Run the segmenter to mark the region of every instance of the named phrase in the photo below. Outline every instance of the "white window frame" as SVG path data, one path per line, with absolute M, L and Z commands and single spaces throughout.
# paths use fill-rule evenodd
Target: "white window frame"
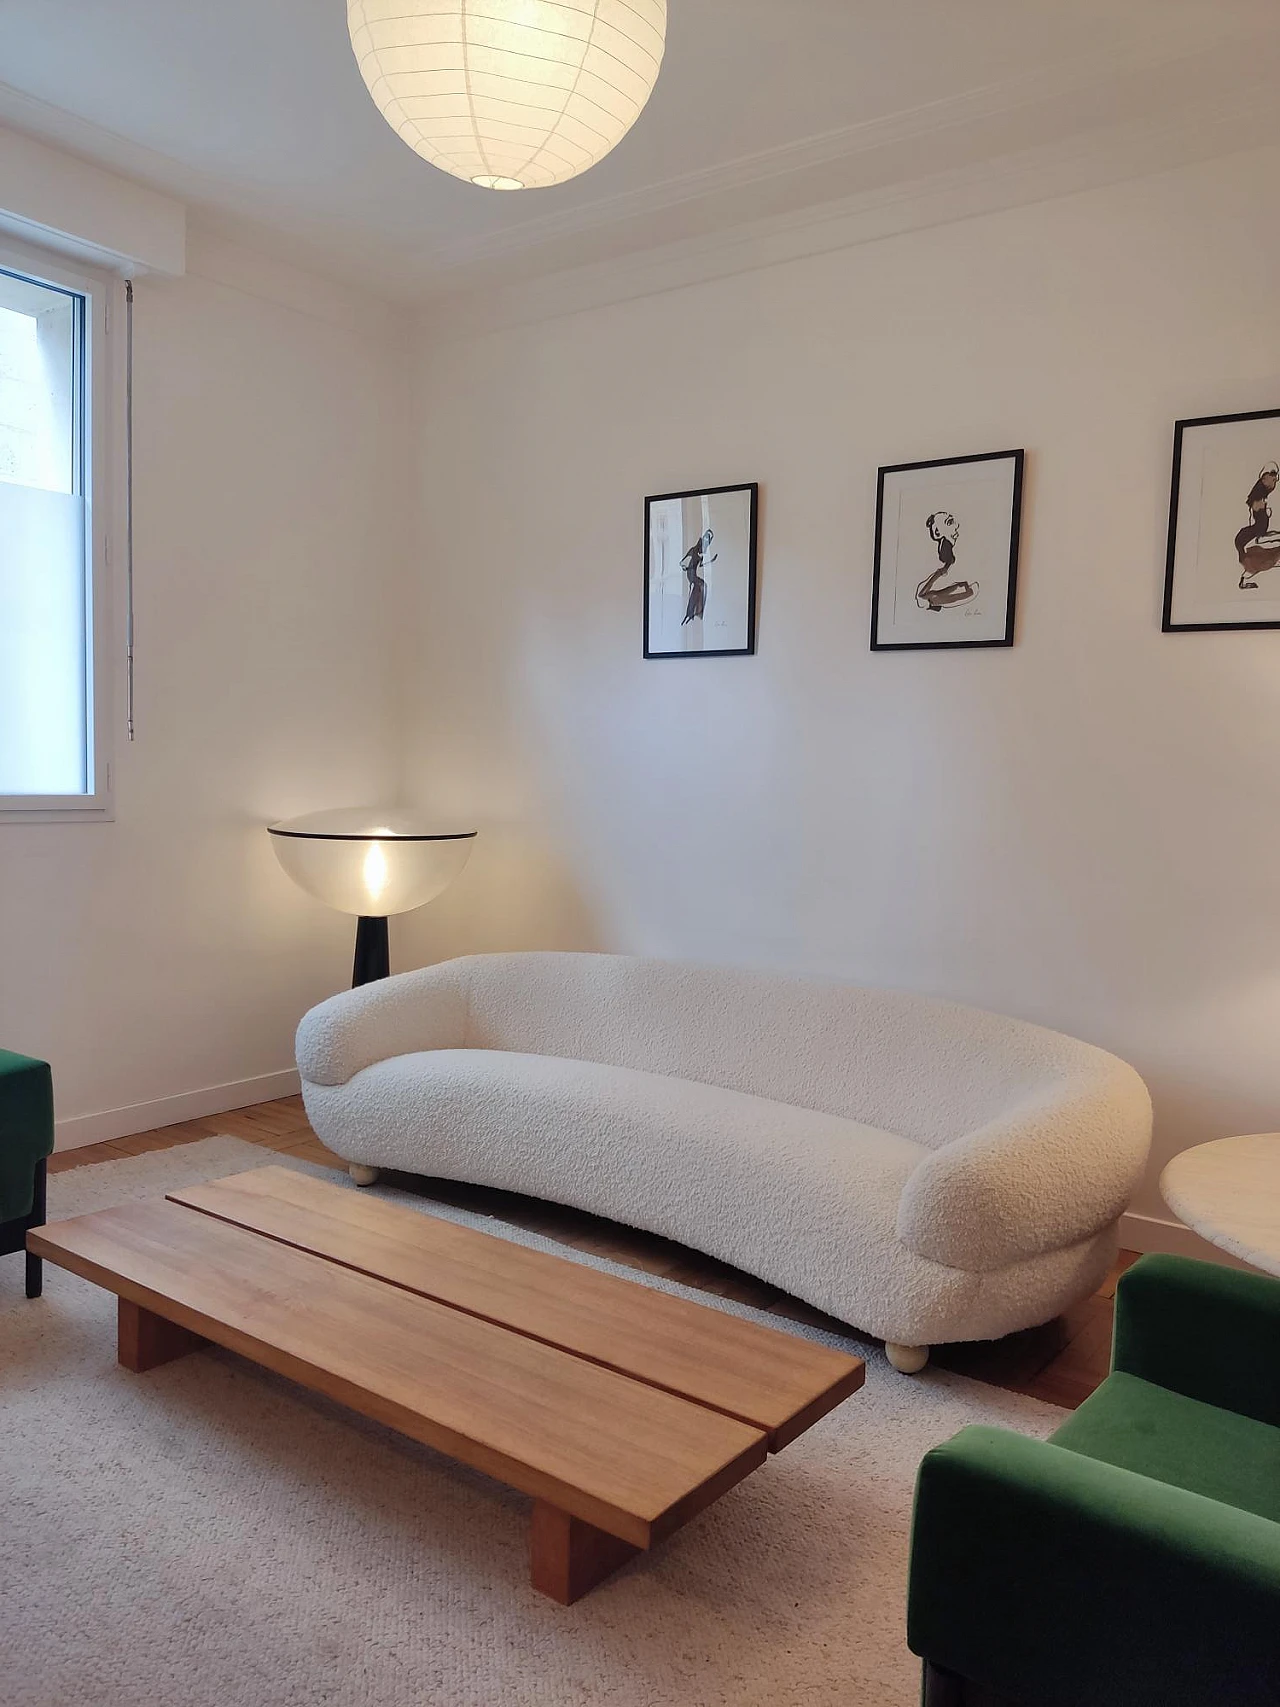
M 48 251 L 0 236 L 0 269 L 79 293 L 85 300 L 85 371 L 89 409 L 84 425 L 84 472 L 86 563 L 87 704 L 91 721 L 88 755 L 93 792 L 70 795 L 0 795 L 0 823 L 114 822 L 113 759 L 114 710 L 114 633 L 111 564 L 123 554 L 113 549 L 113 529 L 122 507 L 112 503 L 115 475 L 111 447 L 121 439 L 117 393 L 120 389 L 113 356 L 116 328 L 123 326 L 124 280 Z

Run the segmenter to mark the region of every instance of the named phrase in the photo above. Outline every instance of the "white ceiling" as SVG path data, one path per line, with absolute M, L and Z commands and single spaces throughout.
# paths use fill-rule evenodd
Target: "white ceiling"
M 477 190 L 429 167 L 396 139 L 371 104 L 349 51 L 343 0 L 0 0 L 0 121 L 176 194 L 233 235 L 248 223 L 272 229 L 279 247 L 330 272 L 405 299 L 540 274 L 742 224 L 1092 133 L 1200 112 L 1222 119 L 1220 150 L 1261 140 L 1257 123 L 1273 121 L 1280 15 L 1275 0 L 878 0 L 671 0 L 666 60 L 653 97 L 633 132 L 595 169 L 565 186 L 510 195 Z

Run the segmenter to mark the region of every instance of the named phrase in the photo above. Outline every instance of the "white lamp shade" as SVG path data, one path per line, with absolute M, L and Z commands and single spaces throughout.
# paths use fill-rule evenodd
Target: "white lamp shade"
M 343 808 L 312 813 L 268 827 L 282 869 L 309 895 L 340 911 L 358 916 L 383 917 L 414 910 L 440 894 L 465 866 L 477 832 L 444 829 L 419 813 L 398 809 Z
M 348 29 L 361 74 L 379 110 L 402 140 L 430 163 L 455 176 L 489 189 L 541 188 L 570 179 L 596 163 L 620 141 L 644 108 L 658 75 L 665 44 L 666 0 L 348 0 Z

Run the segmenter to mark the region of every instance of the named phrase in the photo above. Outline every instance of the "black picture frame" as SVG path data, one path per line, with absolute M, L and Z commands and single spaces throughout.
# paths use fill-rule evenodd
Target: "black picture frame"
M 1210 428 L 1264 420 L 1280 420 L 1280 409 L 1268 409 L 1190 418 L 1175 421 L 1174 431 L 1161 629 L 1165 633 L 1263 630 L 1280 628 L 1280 618 L 1232 621 L 1173 621 L 1173 602 L 1175 593 L 1178 525 L 1183 483 L 1184 434 L 1193 429 Z
M 877 486 L 870 636 L 871 651 L 966 649 L 1012 646 L 1014 642 L 1025 450 L 1015 449 L 881 466 L 878 471 Z M 1013 464 L 1007 589 L 1004 630 L 998 637 L 977 639 L 888 640 L 880 638 L 880 610 L 886 482 L 891 476 L 914 473 L 928 469 L 940 469 L 1010 460 Z
M 756 650 L 759 482 L 750 482 L 647 495 L 644 506 L 644 542 L 642 596 L 643 640 L 643 658 L 651 659 L 729 657 L 754 655 Z M 694 498 L 717 497 L 735 493 L 749 493 L 746 644 L 740 647 L 712 648 L 684 651 L 656 651 L 651 649 L 650 619 L 651 525 L 652 507 L 657 503 Z

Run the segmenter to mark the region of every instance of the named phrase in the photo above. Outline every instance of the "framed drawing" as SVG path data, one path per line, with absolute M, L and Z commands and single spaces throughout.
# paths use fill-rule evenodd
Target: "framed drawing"
M 1280 475 L 1280 410 L 1182 420 L 1175 429 L 1162 627 L 1165 632 L 1280 627 L 1280 574 L 1272 575 L 1280 564 L 1280 530 L 1273 526 L 1272 502 Z
M 871 632 L 872 650 L 1007 646 L 1013 643 L 1024 451 L 1020 450 L 882 467 L 878 478 Z
M 648 658 L 749 655 L 755 652 L 755 621 L 758 487 L 757 483 L 650 496 L 645 499 L 644 656 Z

